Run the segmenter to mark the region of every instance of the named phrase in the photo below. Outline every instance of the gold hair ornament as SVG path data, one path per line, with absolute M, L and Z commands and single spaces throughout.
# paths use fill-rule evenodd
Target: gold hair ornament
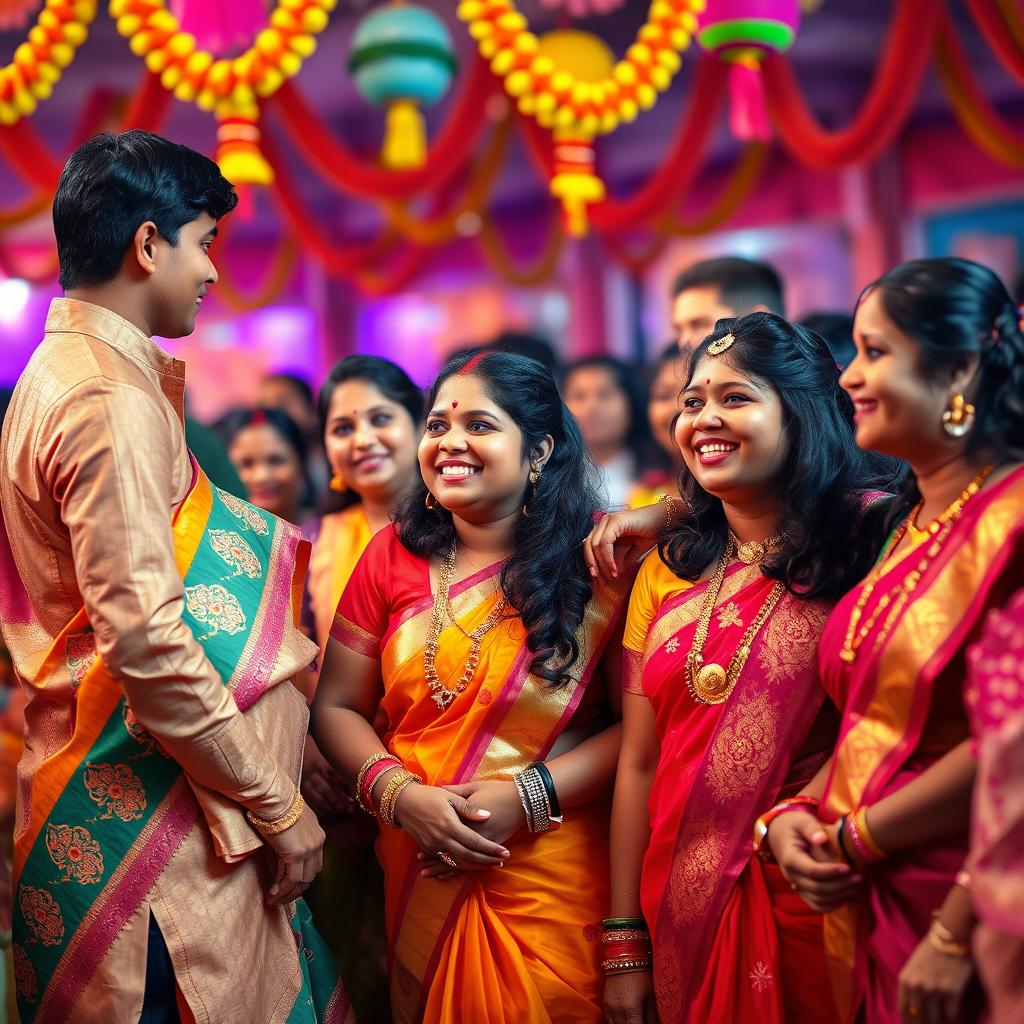
M 708 347 L 707 351 L 709 355 L 717 356 L 728 350 L 734 343 L 736 339 L 732 333 L 730 333 L 711 343 Z

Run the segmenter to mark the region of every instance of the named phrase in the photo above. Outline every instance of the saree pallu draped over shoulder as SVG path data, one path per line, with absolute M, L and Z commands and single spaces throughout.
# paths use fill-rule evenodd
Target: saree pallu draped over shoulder
M 1024 469 L 1018 469 L 983 490 L 968 503 L 943 544 L 919 580 L 909 600 L 893 622 L 880 614 L 864 637 L 853 664 L 845 664 L 839 657 L 854 607 L 863 590 L 859 586 L 843 599 L 830 619 L 823 636 L 820 654 L 823 680 L 845 714 L 821 809 L 822 820 L 833 821 L 854 809 L 874 803 L 912 781 L 968 735 L 963 686 L 966 672 L 965 653 L 988 610 L 1001 604 L 1018 584 L 1024 560 Z M 826 916 L 826 936 L 831 976 L 844 1021 L 853 1021 L 864 1004 L 871 1024 L 898 1022 L 897 981 L 900 969 L 928 928 L 931 912 L 941 904 L 966 856 L 966 837 L 908 850 L 890 858 L 871 876 L 865 897 Z M 894 558 L 861 613 L 868 623 L 880 600 L 919 568 L 920 547 Z
M 603 801 L 566 811 L 564 827 L 534 836 L 522 832 L 510 841 L 511 858 L 501 869 L 461 873 L 449 883 L 421 877 L 414 842 L 400 829 L 382 829 L 377 849 L 385 871 L 392 1011 L 396 1024 L 425 1020 L 431 1024 L 602 1021 L 599 922 L 606 909 L 608 804 Z M 599 660 L 620 626 L 627 585 L 596 588 L 577 634 L 581 652 L 568 685 L 553 687 L 531 673 L 525 631 L 517 616 L 504 619 L 484 637 L 474 678 L 445 710 L 438 709 L 424 679 L 423 658 L 433 604 L 427 562 L 408 554 L 389 528 L 372 541 L 341 601 L 331 636 L 355 651 L 380 658 L 383 683 L 384 745 L 429 784 L 442 785 L 488 779 L 509 780 L 532 762 L 546 757 L 569 723 L 597 722 L 603 700 L 603 680 L 594 676 Z M 497 603 L 497 564 L 451 587 L 451 611 L 466 634 L 485 620 Z M 450 688 L 461 677 L 470 648 L 466 636 L 450 623 L 440 634 L 435 664 L 439 679 Z
M 708 584 L 702 583 L 677 593 L 679 581 L 672 580 L 670 593 L 650 619 L 643 652 L 627 650 L 627 658 L 653 708 L 661 752 L 648 803 L 651 836 L 642 871 L 641 902 L 653 936 L 655 988 L 662 1021 L 754 1020 L 777 1023 L 833 1019 L 828 999 L 812 1017 L 792 1004 L 790 979 L 794 966 L 813 1005 L 815 965 L 824 967 L 821 919 L 797 901 L 777 870 L 752 857 L 753 822 L 786 790 L 794 791 L 811 778 L 828 754 L 823 748 L 807 756 L 808 736 L 824 702 L 816 667 L 817 643 L 829 609 L 824 603 L 783 596 L 758 634 L 733 691 L 723 704 L 709 705 L 695 701 L 686 684 L 687 663 Z M 725 575 L 704 653 L 706 661 L 727 665 L 775 584 L 756 567 L 733 563 Z
M 80 611 L 56 640 L 36 681 L 45 701 L 45 681 L 58 665 L 71 671 L 76 691 L 76 717 L 71 741 L 21 781 L 22 827 L 15 840 L 15 960 L 20 1014 L 24 1024 L 99 1019 L 93 989 L 103 976 L 105 959 L 121 931 L 165 883 L 164 872 L 176 855 L 196 855 L 194 879 L 201 893 L 206 872 L 251 872 L 248 855 L 263 846 L 240 807 L 188 780 L 181 768 L 135 718 L 121 688 L 97 654 L 90 624 Z M 304 704 L 287 679 L 309 647 L 294 629 L 307 553 L 296 529 L 212 486 L 193 460 L 194 482 L 172 521 L 176 561 L 185 583 L 184 619 L 244 713 L 279 755 L 279 763 L 297 778 L 305 727 Z M 342 1022 L 349 1019 L 347 1000 L 301 900 L 287 908 L 265 908 L 256 897 L 250 931 L 261 936 L 262 949 L 274 962 L 273 979 L 249 986 L 261 996 L 236 994 L 232 1003 L 261 1019 L 285 1022 Z M 220 940 L 211 938 L 217 957 L 231 956 Z M 191 995 L 179 976 L 185 1000 Z M 239 972 L 259 965 L 237 965 Z

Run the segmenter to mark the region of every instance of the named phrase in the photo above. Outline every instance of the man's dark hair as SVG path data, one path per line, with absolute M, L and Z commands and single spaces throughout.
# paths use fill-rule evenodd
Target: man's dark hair
M 839 366 L 844 368 L 855 359 L 856 350 L 853 338 L 854 318 L 847 313 L 819 312 L 806 315 L 800 322 L 802 326 L 824 338 Z
M 316 404 L 311 386 L 307 381 L 297 374 L 286 372 L 277 372 L 269 374 L 265 379 L 266 382 L 279 382 L 284 383 L 291 387 L 294 392 L 298 394 L 306 406 L 311 410 L 316 409 Z
M 61 174 L 53 205 L 53 220 L 60 264 L 60 286 L 66 291 L 77 287 L 102 284 L 115 277 L 139 224 L 151 220 L 170 245 L 178 244 L 180 228 L 205 213 L 218 220 L 235 208 L 238 196 L 213 161 L 185 146 L 139 129 L 119 134 L 100 134 L 87 141 L 70 156 Z
M 768 311 L 784 316 L 783 286 L 780 276 L 774 268 L 764 262 L 729 256 L 700 261 L 680 273 L 672 285 L 672 299 L 690 288 L 713 287 L 718 289 L 721 301 L 738 315 L 753 311 L 756 306 L 765 306 Z

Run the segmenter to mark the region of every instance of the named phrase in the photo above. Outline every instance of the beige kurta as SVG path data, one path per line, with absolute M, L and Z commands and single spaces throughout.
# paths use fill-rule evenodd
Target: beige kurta
M 207 827 L 194 827 L 143 906 L 120 934 L 86 992 L 91 1021 L 136 1020 L 141 1008 L 150 904 L 168 944 L 181 988 L 197 1020 L 217 1023 L 285 1020 L 298 986 L 295 949 L 283 910 L 262 907 L 262 855 L 227 863 L 260 843 L 240 815 L 246 807 L 268 819 L 287 811 L 294 796 L 305 704 L 290 685 L 275 687 L 273 723 L 263 714 L 243 715 L 182 619 L 184 588 L 175 564 L 170 518 L 190 487 L 191 469 L 183 434 L 184 364 L 164 352 L 139 330 L 109 310 L 77 300 L 54 299 L 46 323 L 46 334 L 16 387 L 0 441 L 0 510 L 9 545 L 0 533 L 0 616 L 4 638 L 27 694 L 26 752 L 19 769 L 18 830 L 23 827 L 34 768 L 69 740 L 77 707 L 73 659 L 43 679 L 38 672 L 57 635 L 83 606 L 95 632 L 96 650 L 125 691 L 136 717 L 182 765 L 217 833 L 217 845 Z M 297 633 L 287 643 L 274 675 L 285 678 L 314 657 L 316 648 Z

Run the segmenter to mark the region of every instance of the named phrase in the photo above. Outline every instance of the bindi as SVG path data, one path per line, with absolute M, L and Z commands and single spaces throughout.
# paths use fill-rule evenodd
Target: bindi
M 453 410 L 457 409 L 459 402 L 457 401 L 452 401 L 451 406 Z
M 708 388 L 710 388 L 711 384 L 711 380 L 709 377 L 706 381 L 706 385 L 704 385 Z

